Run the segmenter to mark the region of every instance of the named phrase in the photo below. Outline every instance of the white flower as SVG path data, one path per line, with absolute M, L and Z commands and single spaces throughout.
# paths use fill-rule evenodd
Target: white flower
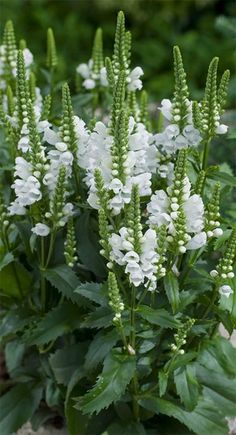
M 191 233 L 198 233 L 203 229 L 204 225 L 204 207 L 203 202 L 200 196 L 196 194 L 195 194 L 191 196 L 190 196 L 184 204 L 183 207 L 186 217 L 186 223 L 187 231 Z
M 216 133 L 219 134 L 225 134 L 228 130 L 228 126 L 224 124 L 220 124 L 216 129 Z
M 76 69 L 76 72 L 82 76 L 85 79 L 89 78 L 91 73 L 92 65 L 93 63 L 91 59 L 90 59 L 88 63 L 89 64 L 84 63 L 80 64 Z
M 96 83 L 95 80 L 88 78 L 89 79 L 85 79 L 83 82 L 83 86 L 87 89 L 90 90 L 95 88 L 96 87 Z
M 158 108 L 161 112 L 164 117 L 168 120 L 171 121 L 172 117 L 172 104 L 170 100 L 168 99 L 163 99 L 161 102 L 161 107 Z
M 33 233 L 37 235 L 42 237 L 46 237 L 50 232 L 50 228 L 45 224 L 41 223 L 37 223 L 31 230 Z
M 222 296 L 226 296 L 228 298 L 233 292 L 232 288 L 228 285 L 223 285 L 219 288 L 219 292 Z
M 201 232 L 192 237 L 190 241 L 187 243 L 186 248 L 188 250 L 195 250 L 199 249 L 205 245 L 206 245 L 207 241 L 207 237 L 205 232 Z
M 151 197 L 151 201 L 149 202 L 147 206 L 147 210 L 149 214 L 149 222 L 154 225 L 160 226 L 164 224 L 169 224 L 171 220 L 171 219 L 168 213 L 168 210 L 170 202 L 168 197 L 165 191 L 163 190 L 159 190 L 154 193 Z
M 29 68 L 33 62 L 33 55 L 29 49 L 28 48 L 24 48 L 23 50 L 23 54 L 25 66 L 25 68 Z
M 137 67 L 132 70 L 127 79 L 128 85 L 128 89 L 129 91 L 133 91 L 142 89 L 142 82 L 140 79 L 140 78 L 144 73 L 141 67 Z

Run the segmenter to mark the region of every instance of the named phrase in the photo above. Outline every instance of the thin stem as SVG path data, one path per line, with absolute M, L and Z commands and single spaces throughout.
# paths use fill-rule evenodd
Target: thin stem
M 135 320 L 136 300 L 136 289 L 134 285 L 132 285 L 131 301 L 130 314 L 130 325 L 131 323 L 130 341 L 131 345 L 135 352 L 136 341 Z M 132 387 L 132 394 L 133 412 L 134 416 L 137 421 L 139 421 L 139 406 L 137 398 L 138 394 L 139 387 L 138 384 L 137 374 L 135 373 L 134 375 L 131 383 Z
M 210 146 L 211 136 L 205 143 L 204 147 L 203 156 L 202 165 L 202 169 L 205 170 L 207 166 L 208 160 L 209 150 Z
M 213 290 L 213 295 L 211 300 L 208 306 L 202 316 L 201 320 L 205 319 L 211 310 L 214 305 L 215 302 L 218 295 L 219 285 L 215 285 L 214 289 Z
M 45 266 L 45 268 L 47 268 L 50 262 L 50 261 L 53 251 L 55 239 L 55 229 L 54 231 L 53 229 L 51 234 L 49 247 L 48 254 Z
M 45 278 L 43 274 L 44 269 L 45 265 L 45 252 L 44 237 L 41 237 L 41 258 L 40 262 L 41 274 L 41 301 L 42 311 L 45 311 L 46 303 L 46 285 Z

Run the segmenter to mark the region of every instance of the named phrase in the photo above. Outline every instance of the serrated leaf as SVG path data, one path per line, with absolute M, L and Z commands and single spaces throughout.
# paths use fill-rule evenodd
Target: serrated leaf
M 38 387 L 34 388 L 31 384 L 27 384 L 19 384 L 14 387 L 0 398 L 0 433 L 3 435 L 12 435 L 12 433 L 18 430 L 23 424 L 29 420 L 37 408 L 42 397 L 42 388 Z
M 171 270 L 164 278 L 164 286 L 167 297 L 171 305 L 173 313 L 176 313 L 178 309 L 180 301 L 179 290 L 179 283 L 177 278 Z
M 86 341 L 86 343 L 77 343 L 57 350 L 54 354 L 50 355 L 49 360 L 50 365 L 53 371 L 55 378 L 59 384 L 63 384 L 67 386 L 74 372 L 80 367 L 82 373 L 84 371 L 83 364 L 88 345 Z
M 177 319 L 166 310 L 164 309 L 154 309 L 148 306 L 144 305 L 140 305 L 137 310 L 137 311 L 142 317 L 143 318 L 152 324 L 158 325 L 159 326 L 163 328 L 177 328 L 181 325 L 178 319 Z
M 108 301 L 107 294 L 108 293 L 106 288 L 104 284 L 97 283 L 91 282 L 83 283 L 78 286 L 74 291 L 76 293 L 100 305 L 107 305 Z
M 135 357 L 128 355 L 122 355 L 116 351 L 109 354 L 104 362 L 104 367 L 102 373 L 98 378 L 96 385 L 80 399 L 78 406 L 85 414 L 99 413 L 103 409 L 108 407 L 112 403 L 117 401 L 125 391 L 134 374 L 136 365 Z
M 26 343 L 33 344 L 40 346 L 46 344 L 51 341 L 57 339 L 58 337 L 68 333 L 80 327 L 81 320 L 80 317 L 80 312 L 77 306 L 72 304 L 73 303 L 65 302 L 58 306 L 47 313 L 42 320 L 38 323 L 36 327 L 33 331 L 29 331 L 25 336 Z
M 175 404 L 169 401 L 155 397 L 151 396 L 147 396 L 147 397 L 139 401 L 140 405 L 149 410 L 157 414 L 163 414 L 175 418 L 185 425 L 191 430 L 198 435 L 207 435 L 211 434 L 218 435 L 228 435 L 228 428 L 226 420 L 224 415 L 210 402 L 206 400 L 201 400 L 194 410 L 189 412 L 181 408 Z
M 80 305 L 84 305 L 84 299 L 80 295 L 75 293 L 75 289 L 79 287 L 80 283 L 78 278 L 71 268 L 66 265 L 60 265 L 50 269 L 48 269 L 43 272 L 43 274 L 45 277 L 51 284 L 54 287 L 68 299 L 75 303 Z
M 9 336 L 9 335 L 13 335 L 17 332 L 21 331 L 30 321 L 32 317 L 32 312 L 27 309 L 17 308 L 19 309 L 9 311 L 2 319 L 1 317 L 0 326 L 0 342 L 5 338 Z
M 94 311 L 89 314 L 83 322 L 82 321 L 81 327 L 88 328 L 105 328 L 111 325 L 114 314 L 112 313 L 110 308 L 104 307 L 99 307 Z
M 85 361 L 85 366 L 87 370 L 94 369 L 99 363 L 103 361 L 106 356 L 115 345 L 119 339 L 118 333 L 116 329 L 107 332 L 103 331 L 97 333 L 92 341 L 91 341 Z
M 174 380 L 176 387 L 177 392 L 182 402 L 188 410 L 193 410 L 196 405 L 198 401 L 199 395 L 199 385 L 196 376 L 195 367 L 192 365 L 186 365 L 185 367 L 181 367 L 174 371 Z

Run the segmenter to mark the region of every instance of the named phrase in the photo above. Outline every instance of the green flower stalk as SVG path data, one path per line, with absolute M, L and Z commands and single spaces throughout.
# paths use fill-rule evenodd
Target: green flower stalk
M 29 89 L 31 101 L 34 102 L 36 98 L 36 78 L 34 73 L 32 72 L 31 71 L 29 78 Z
M 212 270 L 210 274 L 214 278 L 218 281 L 235 278 L 234 277 L 233 266 L 235 260 L 236 250 L 236 230 L 232 230 L 231 236 L 230 237 L 227 243 L 226 249 L 223 256 L 221 258 L 216 269 L 217 270 Z
M 51 105 L 52 101 L 51 95 L 46 95 L 43 102 L 43 107 L 41 115 L 41 120 L 48 120 L 50 116 L 51 109 Z
M 92 69 L 94 73 L 99 75 L 100 73 L 101 68 L 104 66 L 103 53 L 103 44 L 102 29 L 100 28 L 98 28 L 95 34 L 94 42 L 93 47 L 92 54 L 92 58 L 93 64 Z
M 220 198 L 220 191 L 221 187 L 220 183 L 216 183 L 213 189 L 212 195 L 211 198 L 208 203 L 206 208 L 205 223 L 205 231 L 206 231 L 209 238 L 214 236 L 217 237 L 221 236 L 223 233 L 222 229 L 220 228 L 220 224 L 219 220 L 220 216 L 219 210 Z
M 50 27 L 47 32 L 47 47 L 46 66 L 50 69 L 54 69 L 57 65 L 58 64 L 57 53 L 54 35 L 53 31 Z
M 117 19 L 117 23 L 116 27 L 114 47 L 113 62 L 113 67 L 115 76 L 119 75 L 120 71 L 126 71 L 127 67 L 128 67 L 127 62 L 127 53 L 130 49 L 129 47 L 129 43 L 130 37 L 126 37 L 125 24 L 125 19 L 124 14 L 121 10 L 118 14 Z
M 111 250 L 109 242 L 110 232 L 108 220 L 105 212 L 104 209 L 99 209 L 98 213 L 99 221 L 99 226 L 100 244 L 102 247 L 101 251 L 100 249 L 100 254 L 105 258 L 108 260 L 107 266 L 110 270 L 111 269 L 113 268 L 113 264 L 110 260 L 110 252 Z
M 99 205 L 104 211 L 107 217 L 109 213 L 109 206 L 108 208 L 109 202 L 109 198 L 107 190 L 105 187 L 104 182 L 104 178 L 103 180 L 102 174 L 100 169 L 95 169 L 94 173 L 95 185 L 97 192 L 98 199 Z
M 20 39 L 19 44 L 19 49 L 23 51 L 26 47 L 27 49 L 27 44 L 25 39 Z
M 181 326 L 181 327 L 175 335 L 174 333 L 175 344 L 174 342 L 171 346 L 171 350 L 174 354 L 178 354 L 182 355 L 186 352 L 185 351 L 183 348 L 183 347 L 187 342 L 187 340 L 186 339 L 191 329 L 195 322 L 195 319 L 188 319 L 185 324 Z
M 77 138 L 75 130 L 74 119 L 74 114 L 71 99 L 70 92 L 68 84 L 64 84 L 62 90 L 62 105 L 63 111 L 61 125 L 60 130 L 60 134 L 62 139 L 66 144 L 68 148 L 73 154 L 74 161 L 78 164 L 77 159 Z
M 128 149 L 128 118 L 127 114 L 125 110 L 121 110 L 116 121 L 115 131 L 114 134 L 114 138 L 111 151 L 112 161 L 112 174 L 114 178 L 118 178 L 125 185 L 126 177 L 129 173 L 129 168 L 127 168 L 125 164 L 127 159 Z
M 116 126 L 116 122 L 121 110 L 123 109 L 124 105 L 125 98 L 126 80 L 125 72 L 121 71 L 119 75 L 118 79 L 114 88 L 113 95 L 113 99 L 111 113 L 111 127 L 110 125 L 111 130 L 111 134 L 113 134 L 114 136 Z
M 65 246 L 64 253 L 67 265 L 72 268 L 75 264 L 78 259 L 78 257 L 76 254 L 76 241 L 74 223 L 72 218 L 71 217 L 68 221 L 67 226 L 67 233 L 66 240 L 64 246 Z
M 191 237 L 187 234 L 186 229 L 186 217 L 183 208 L 183 204 L 185 192 L 186 178 L 187 150 L 183 149 L 185 150 L 180 150 L 178 156 L 176 164 L 175 173 L 173 184 L 171 188 L 170 201 L 170 214 L 174 222 L 176 233 L 175 237 L 169 236 L 167 238 L 168 242 L 173 243 L 173 248 L 182 254 L 186 252 L 185 244 L 189 241 Z
M 18 52 L 17 63 L 17 112 L 19 127 L 20 130 L 23 124 L 27 124 L 29 116 L 28 111 L 28 104 L 30 97 L 29 87 L 28 82 L 26 78 L 26 74 L 24 60 L 23 53 L 20 49 Z
M 166 263 L 167 257 L 166 259 L 167 243 L 167 239 L 166 241 L 167 233 L 167 229 L 166 225 L 162 225 L 159 229 L 157 228 L 156 227 L 157 239 L 157 246 L 156 251 L 158 255 L 158 259 L 156 265 L 156 273 L 157 279 L 159 279 L 166 275 L 166 269 L 164 266 L 165 261 Z
M 172 108 L 173 119 L 179 127 L 181 132 L 187 122 L 187 119 L 189 104 L 188 98 L 189 96 L 188 88 L 186 80 L 186 75 L 183 64 L 181 53 L 179 47 L 175 46 L 173 49 L 174 65 L 175 87 L 173 102 L 173 110 Z
M 4 200 L 1 190 L 0 193 L 0 239 L 3 243 L 3 246 L 4 244 L 6 249 L 8 252 L 8 234 L 7 236 L 8 229 L 10 224 L 6 206 Z
M 204 170 L 200 170 L 200 171 L 197 178 L 194 188 L 194 192 L 197 194 L 201 195 L 204 187 L 206 176 L 206 172 Z
M 25 124 L 27 125 L 29 132 L 29 143 L 30 151 L 29 156 L 32 164 L 35 170 L 34 175 L 38 178 L 42 177 L 45 173 L 45 169 L 46 159 L 43 146 L 42 145 L 40 136 L 38 132 L 36 123 L 34 109 L 30 99 L 27 105 L 28 123 L 24 117 Z
M 14 76 L 12 71 L 16 68 L 17 64 L 17 49 L 16 45 L 14 29 L 13 24 L 11 20 L 8 20 L 5 26 L 3 37 L 4 57 L 1 59 L 4 60 L 4 70 L 5 80 L 6 80 L 9 85 L 13 79 L 14 81 Z
M 215 130 L 219 122 L 219 110 L 217 98 L 217 75 L 219 59 L 220 58 L 214 57 L 209 66 L 206 83 L 205 92 L 204 98 L 202 104 L 202 128 L 208 138 L 212 138 L 214 136 Z
M 226 70 L 223 74 L 221 78 L 221 79 L 218 91 L 217 98 L 218 103 L 219 107 L 219 111 L 220 115 L 224 113 L 224 108 L 226 103 L 227 93 L 230 76 L 230 71 L 228 70 Z
M 141 217 L 140 204 L 139 189 L 137 185 L 133 185 L 132 188 L 131 195 L 131 199 L 127 212 L 127 226 L 129 234 L 128 238 L 127 239 L 132 245 L 134 250 L 137 254 L 141 254 L 142 250 L 141 248 L 142 230 Z
M 129 115 L 134 117 L 135 121 L 138 122 L 140 121 L 139 110 L 139 108 L 137 102 L 136 95 L 135 91 L 131 91 L 127 92 L 127 105 L 129 113 Z
M 113 323 L 120 322 L 122 313 L 124 309 L 124 303 L 123 303 L 121 298 L 120 293 L 115 274 L 113 272 L 109 272 L 108 277 L 108 290 L 109 300 L 110 298 L 109 304 L 116 315 L 113 318 Z
M 112 91 L 114 90 L 115 84 L 116 82 L 113 70 L 113 67 L 111 59 L 108 57 L 107 56 L 105 60 L 105 64 L 107 75 L 108 83 Z
M 10 85 L 8 85 L 7 88 L 7 101 L 8 113 L 10 116 L 14 116 L 13 115 L 15 109 L 15 106 L 14 97 L 12 89 Z
M 67 171 L 65 166 L 61 166 L 58 174 L 57 181 L 55 189 L 54 194 L 50 202 L 50 213 L 46 213 L 46 217 L 51 219 L 55 228 L 62 227 L 65 223 L 63 219 L 64 215 L 63 210 L 63 208 L 65 204 L 66 184 L 67 184 Z

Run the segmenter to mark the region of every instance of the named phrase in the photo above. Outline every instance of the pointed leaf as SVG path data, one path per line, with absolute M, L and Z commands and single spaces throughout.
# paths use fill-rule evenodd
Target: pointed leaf
M 83 397 L 79 400 L 79 408 L 85 413 L 98 413 L 103 409 L 108 407 L 112 402 L 116 402 L 121 396 L 124 393 L 134 374 L 136 365 L 134 357 L 129 355 L 123 355 L 117 352 L 113 352 L 107 356 L 102 373 L 98 378 L 96 385 Z
M 180 300 L 179 291 L 179 285 L 177 277 L 176 277 L 172 271 L 170 271 L 164 278 L 164 286 L 167 296 L 172 308 L 173 313 L 176 313 L 178 309 Z
M 106 356 L 115 345 L 119 339 L 119 337 L 116 328 L 108 332 L 102 331 L 96 334 L 89 347 L 87 355 L 86 354 L 85 365 L 86 369 L 89 370 L 94 369 L 99 363 L 103 361 Z
M 198 401 L 199 395 L 199 385 L 197 381 L 196 376 L 195 367 L 192 365 L 186 365 L 185 367 L 181 367 L 174 371 L 174 379 L 176 387 L 177 392 L 180 397 L 181 401 L 185 406 L 189 410 L 193 410 L 196 405 Z
M 86 341 L 86 343 L 77 343 L 70 346 L 65 347 L 56 351 L 54 354 L 50 355 L 49 362 L 58 383 L 67 386 L 74 372 L 81 366 L 81 370 L 84 370 L 83 365 L 86 352 L 88 346 Z
M 32 388 L 32 385 L 28 384 L 19 384 L 14 387 L 8 392 L 0 398 L 0 433 L 3 435 L 12 435 L 12 433 L 18 430 L 23 424 L 29 420 L 37 408 L 42 397 L 42 390 L 40 387 L 36 388 Z
M 167 311 L 164 309 L 154 309 L 148 306 L 144 305 L 140 305 L 137 310 L 138 313 L 146 320 L 151 323 L 159 326 L 163 328 L 177 328 L 181 325 L 180 324 L 179 320 L 177 319 Z

